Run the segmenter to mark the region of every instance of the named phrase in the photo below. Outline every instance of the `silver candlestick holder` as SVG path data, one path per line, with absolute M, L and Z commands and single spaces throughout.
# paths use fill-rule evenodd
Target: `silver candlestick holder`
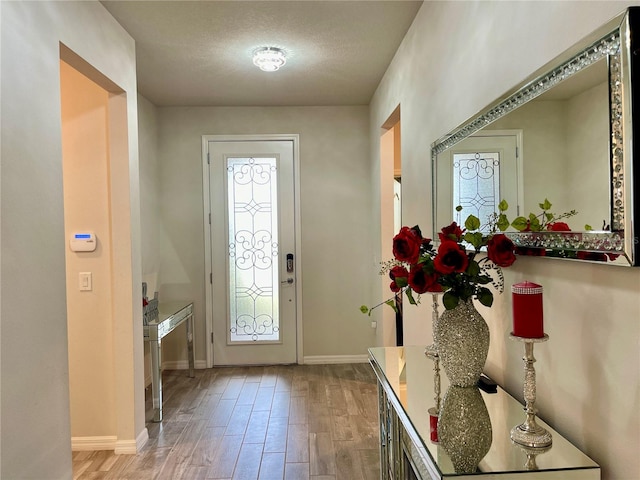
M 523 423 L 513 428 L 510 435 L 512 441 L 520 445 L 535 448 L 540 448 L 549 447 L 552 443 L 552 436 L 547 430 L 537 424 L 536 419 L 536 415 L 537 411 L 535 407 L 536 397 L 536 373 L 533 365 L 536 361 L 533 355 L 533 347 L 535 343 L 539 343 L 546 342 L 550 337 L 546 334 L 541 338 L 527 338 L 516 336 L 510 333 L 510 339 L 525 343 L 525 354 L 523 358 L 525 374 L 524 385 L 524 392 L 526 419 Z

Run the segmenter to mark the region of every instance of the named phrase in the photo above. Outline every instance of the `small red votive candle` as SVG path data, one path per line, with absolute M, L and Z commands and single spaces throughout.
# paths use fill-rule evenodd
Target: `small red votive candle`
M 537 284 L 526 281 L 524 282 L 512 285 L 513 325 L 513 335 L 525 338 L 540 338 L 544 337 L 543 319 L 543 287 Z
M 438 428 L 437 430 L 439 416 L 435 408 L 431 407 L 428 411 L 430 419 L 430 440 L 434 443 L 439 443 L 438 434 Z

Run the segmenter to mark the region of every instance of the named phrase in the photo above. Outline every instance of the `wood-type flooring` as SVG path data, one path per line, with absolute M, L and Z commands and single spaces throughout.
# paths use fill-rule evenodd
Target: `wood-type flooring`
M 185 371 L 165 371 L 163 375 L 164 418 L 161 423 L 147 423 L 150 438 L 146 446 L 136 455 L 116 455 L 111 451 L 73 451 L 74 480 L 102 479 L 125 480 L 163 479 L 312 480 L 373 480 L 379 478 L 379 440 L 376 378 L 369 364 L 341 364 L 336 365 L 310 365 L 235 367 L 196 370 L 196 378 L 189 378 Z M 152 411 L 147 401 L 147 419 L 151 419 Z

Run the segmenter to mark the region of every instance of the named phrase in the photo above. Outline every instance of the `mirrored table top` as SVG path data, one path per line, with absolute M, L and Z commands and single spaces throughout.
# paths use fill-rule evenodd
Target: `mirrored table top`
M 150 318 L 148 324 L 143 326 L 143 335 L 145 340 L 157 340 L 162 338 L 168 334 L 181 324 L 192 314 L 193 308 L 192 302 L 188 301 L 172 301 L 174 302 L 159 303 L 154 315 Z
M 430 424 L 428 410 L 436 405 L 434 378 L 438 378 L 434 373 L 435 361 L 425 354 L 425 348 L 420 346 L 401 347 L 378 347 L 369 349 L 370 361 L 382 386 L 399 404 L 422 444 L 416 446 L 421 450 L 425 450 L 442 477 L 457 476 L 449 456 L 441 445 L 430 440 Z M 527 471 L 527 454 L 523 448 L 511 441 L 510 432 L 512 428 L 523 423 L 526 417 L 522 404 L 498 387 L 496 393 L 480 392 L 488 411 L 491 423 L 492 436 L 490 449 L 478 465 L 478 474 L 533 473 Z M 587 479 L 600 479 L 600 470 L 598 465 L 547 424 L 538 418 L 536 422 L 552 434 L 552 446 L 534 457 L 538 474 L 530 478 Z M 445 396 L 450 385 L 442 368 L 440 374 L 441 397 Z

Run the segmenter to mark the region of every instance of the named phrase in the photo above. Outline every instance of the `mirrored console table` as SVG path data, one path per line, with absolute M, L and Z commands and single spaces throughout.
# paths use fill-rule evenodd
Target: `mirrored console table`
M 524 420 L 523 405 L 499 387 L 495 393 L 479 391 L 488 412 L 491 424 L 490 449 L 479 462 L 475 473 L 456 472 L 452 459 L 456 454 L 450 455 L 439 442 L 431 440 L 429 409 L 435 406 L 439 384 L 443 398 L 449 387 L 445 374 L 435 371 L 436 363 L 425 355 L 425 348 L 417 346 L 401 347 L 382 347 L 369 349 L 369 359 L 378 380 L 381 452 L 381 478 L 385 480 L 392 479 L 413 480 L 472 479 L 531 480 L 600 480 L 600 468 L 597 464 L 539 418 L 537 422 L 552 434 L 553 442 L 551 448 L 532 450 L 513 443 L 510 438 L 510 430 Z M 463 444 L 465 432 L 460 432 Z M 473 438 L 466 443 L 473 444 Z
M 148 342 L 150 346 L 152 377 L 152 397 L 154 413 L 153 422 L 162 422 L 162 339 L 179 326 L 186 322 L 186 338 L 188 354 L 189 377 L 194 377 L 193 321 L 193 304 L 189 302 L 168 302 L 158 304 L 157 315 L 148 320 L 148 324 L 143 327 L 144 340 Z

